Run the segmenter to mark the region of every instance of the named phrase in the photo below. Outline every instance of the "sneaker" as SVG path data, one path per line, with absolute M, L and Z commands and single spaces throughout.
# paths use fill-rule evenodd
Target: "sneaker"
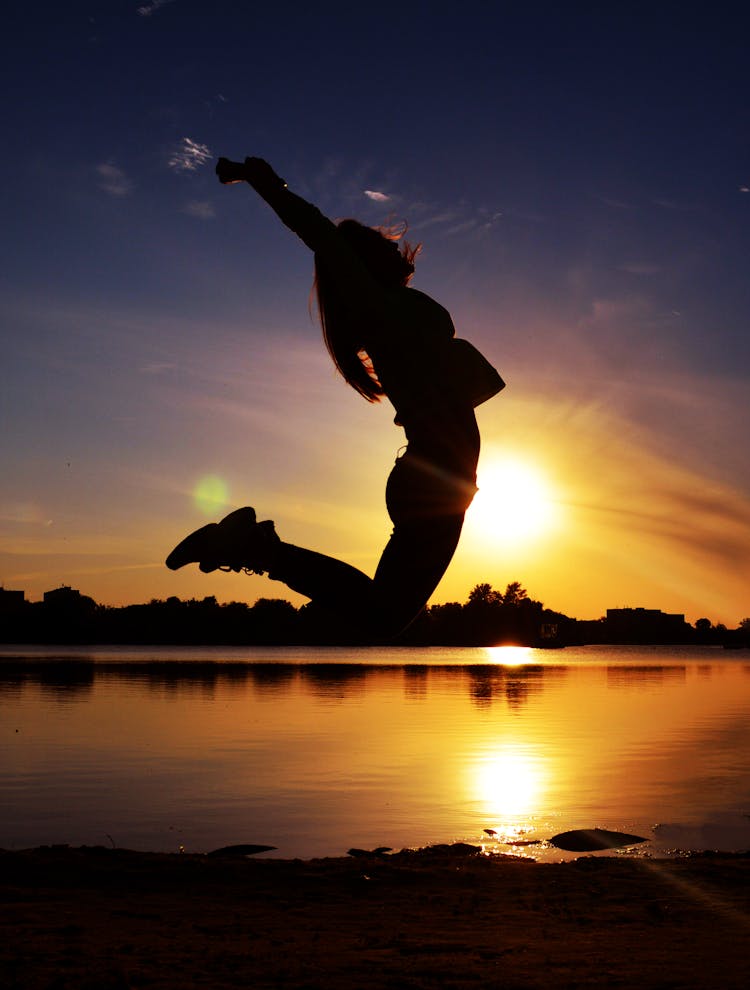
M 272 552 L 274 545 L 280 542 L 271 520 L 257 523 L 255 511 L 248 506 L 231 513 L 218 523 L 209 524 L 197 530 L 184 539 L 167 557 L 166 564 L 170 569 L 177 569 L 189 563 L 197 562 L 202 572 L 209 573 L 218 569 L 229 571 L 263 574 L 268 568 L 268 559 Z

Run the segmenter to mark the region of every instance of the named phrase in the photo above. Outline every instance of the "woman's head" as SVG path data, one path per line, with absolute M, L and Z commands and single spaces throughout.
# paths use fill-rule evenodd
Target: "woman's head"
M 371 228 L 351 218 L 338 222 L 338 229 L 373 277 L 386 288 L 393 288 L 407 285 L 414 272 L 414 261 L 420 249 L 420 245 L 413 247 L 406 241 L 400 249 L 399 245 L 400 233 L 396 228 Z
M 314 289 L 316 293 L 324 340 L 335 365 L 350 385 L 370 401 L 377 401 L 384 392 L 365 349 L 363 339 L 364 329 L 355 308 L 348 304 L 346 294 L 340 287 L 340 275 L 316 255 Z M 401 249 L 398 244 L 399 234 L 391 229 L 371 228 L 351 219 L 339 221 L 338 228 L 341 234 L 376 282 L 387 290 L 406 286 L 414 273 L 414 261 L 422 245 L 413 247 L 405 241 Z

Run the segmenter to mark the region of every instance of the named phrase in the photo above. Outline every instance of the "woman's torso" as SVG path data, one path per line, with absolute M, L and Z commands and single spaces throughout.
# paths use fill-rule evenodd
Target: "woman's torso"
M 364 345 L 387 396 L 395 408 L 397 422 L 404 427 L 410 450 L 467 477 L 474 477 L 479 451 L 479 433 L 472 403 L 455 389 L 451 371 L 451 343 L 455 336 L 454 324 L 447 310 L 424 293 L 406 287 L 386 292 L 388 299 L 387 311 L 392 315 L 386 326 L 373 326 Z

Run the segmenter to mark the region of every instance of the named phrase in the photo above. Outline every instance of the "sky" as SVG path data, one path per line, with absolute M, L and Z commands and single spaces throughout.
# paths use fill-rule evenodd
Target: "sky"
M 629 4 L 337 3 L 265 5 L 177 0 L 17 5 L 5 16 L 1 61 L 4 141 L 0 281 L 0 585 L 35 599 L 63 583 L 112 606 L 170 596 L 254 601 L 261 596 L 305 600 L 266 578 L 166 570 L 164 556 L 185 533 L 246 503 L 274 522 L 283 539 L 341 557 L 372 574 L 391 529 L 383 501 L 385 480 L 403 440 L 388 404 L 368 405 L 334 373 L 309 306 L 312 257 L 249 188 L 219 185 L 213 171 L 216 157 L 264 156 L 296 191 L 334 218 L 354 216 L 370 224 L 407 221 L 409 239 L 423 244 L 413 284 L 448 308 L 458 329 L 499 368 L 508 388 L 477 411 L 483 440 L 478 495 L 467 517 L 461 545 L 432 602 L 463 601 L 479 581 L 502 590 L 515 579 L 548 607 L 582 618 L 597 618 L 613 607 L 655 608 L 734 626 L 750 612 L 749 364 L 750 65 L 739 7 Z

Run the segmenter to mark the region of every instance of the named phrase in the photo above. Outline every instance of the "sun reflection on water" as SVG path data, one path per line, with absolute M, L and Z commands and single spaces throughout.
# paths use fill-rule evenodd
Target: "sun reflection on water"
M 520 816 L 528 817 L 537 813 L 541 807 L 547 783 L 547 775 L 541 757 L 527 747 L 509 744 L 482 756 L 475 765 L 473 775 L 473 790 L 484 815 L 495 823 L 506 823 Z
M 502 646 L 492 646 L 483 648 L 489 662 L 502 666 L 519 666 L 531 662 L 531 648 L 527 646 L 523 646 L 504 645 Z

